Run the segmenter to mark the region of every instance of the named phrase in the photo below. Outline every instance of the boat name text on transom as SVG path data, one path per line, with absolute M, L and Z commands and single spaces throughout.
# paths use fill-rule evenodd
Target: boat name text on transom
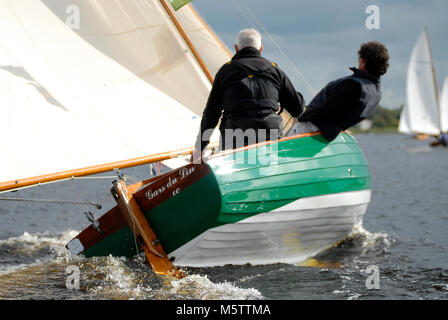
M 195 172 L 195 167 L 184 167 L 178 171 L 178 175 L 172 178 L 171 175 L 168 179 L 167 183 L 161 186 L 154 190 L 150 189 L 144 193 L 146 197 L 149 200 L 156 198 L 165 192 L 169 189 L 175 186 L 181 182 L 181 181 Z M 172 194 L 174 196 L 180 193 L 180 188 L 175 188 Z

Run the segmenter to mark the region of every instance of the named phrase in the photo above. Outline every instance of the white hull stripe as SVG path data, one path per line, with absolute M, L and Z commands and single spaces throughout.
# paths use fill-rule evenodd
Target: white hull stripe
M 336 242 L 345 238 L 352 230 L 356 224 L 361 222 L 370 200 L 370 190 L 341 193 L 300 199 L 270 212 L 262 213 L 239 222 L 210 229 L 168 255 L 176 258 L 174 264 L 188 266 L 212 266 L 228 264 L 243 264 L 248 263 L 255 264 L 278 263 L 298 263 L 327 248 Z

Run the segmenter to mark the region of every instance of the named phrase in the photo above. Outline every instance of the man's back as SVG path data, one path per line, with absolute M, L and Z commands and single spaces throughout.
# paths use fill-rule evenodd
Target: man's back
M 298 116 L 303 111 L 303 97 L 297 92 L 285 73 L 274 64 L 262 57 L 260 51 L 250 46 L 237 51 L 232 60 L 221 67 L 216 76 L 203 116 L 201 124 L 201 135 L 207 130 L 215 127 L 221 115 L 223 116 L 220 127 L 221 135 L 221 146 L 224 150 L 266 140 L 275 140 L 280 137 L 282 126 L 282 117 L 275 113 L 280 109 L 279 104 L 294 116 Z M 238 128 L 238 132 L 250 130 L 255 131 L 255 141 L 246 141 L 237 144 L 233 136 Z M 208 142 L 206 138 L 201 144 L 201 151 Z M 272 130 L 277 130 L 277 134 L 271 134 Z
M 346 130 L 369 116 L 376 108 L 381 98 L 381 93 L 380 78 L 359 70 L 355 68 L 351 68 L 353 75 L 338 79 L 331 82 L 326 86 L 315 96 L 306 109 L 306 111 L 299 117 L 299 121 L 309 121 L 316 125 L 323 133 L 326 138 L 330 141 L 336 137 L 340 131 Z
M 387 48 L 381 43 L 375 41 L 371 41 L 362 44 L 358 52 L 358 68 L 349 68 L 353 71 L 352 75 L 332 81 L 323 88 L 310 103 L 303 114 L 299 118 L 299 122 L 293 128 L 294 134 L 298 133 L 309 132 L 305 130 L 321 131 L 328 141 L 332 141 L 340 132 L 353 126 L 369 116 L 377 107 L 381 98 L 381 92 L 380 77 L 386 73 L 389 66 L 389 54 Z
M 244 48 L 237 53 L 229 63 L 225 64 L 217 75 L 216 80 L 223 94 L 222 98 L 223 102 L 224 115 L 241 112 L 242 113 L 246 110 L 260 110 L 269 109 L 275 112 L 279 111 L 279 103 L 297 117 L 301 111 L 299 103 L 303 102 L 301 95 L 297 93 L 291 83 L 287 78 L 283 71 L 273 63 L 261 56 L 258 50 L 251 48 Z

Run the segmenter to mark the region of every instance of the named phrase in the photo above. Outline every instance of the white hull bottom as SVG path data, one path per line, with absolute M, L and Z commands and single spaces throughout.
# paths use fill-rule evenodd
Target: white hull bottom
M 344 239 L 362 219 L 367 209 L 371 193 L 370 189 L 361 191 L 341 193 L 305 198 L 300 199 L 270 212 L 262 213 L 239 222 L 210 229 L 168 255 L 175 258 L 174 264 L 181 266 L 201 267 L 231 264 L 239 265 L 249 263 L 253 265 L 262 264 L 285 263 L 299 263 L 327 249 L 339 241 Z

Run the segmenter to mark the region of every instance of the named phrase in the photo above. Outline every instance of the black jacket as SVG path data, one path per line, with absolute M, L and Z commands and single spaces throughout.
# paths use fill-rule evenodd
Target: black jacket
M 259 51 L 254 48 L 244 48 L 236 53 L 231 61 L 223 65 L 217 73 L 203 114 L 199 139 L 203 134 L 205 130 L 215 128 L 222 114 L 223 118 L 220 128 L 222 136 L 224 128 L 235 129 L 239 128 L 243 130 L 250 128 L 256 129 L 263 128 L 281 127 L 281 120 L 275 119 L 273 114 L 279 110 L 279 104 L 293 116 L 297 117 L 302 113 L 304 103 L 302 95 L 298 93 L 285 73 L 274 64 L 262 57 Z M 208 142 L 206 138 L 201 144 L 201 151 L 205 148 Z M 251 78 L 257 78 L 259 81 L 250 81 Z M 253 116 L 254 111 L 261 113 Z
M 315 96 L 307 107 L 303 114 L 299 116 L 299 121 L 310 121 L 320 129 L 325 137 L 330 141 L 334 140 L 340 132 L 353 126 L 368 117 L 376 108 L 381 98 L 381 93 L 380 78 L 354 68 L 349 68 L 353 71 L 353 75 L 338 79 L 331 82 L 326 86 Z

